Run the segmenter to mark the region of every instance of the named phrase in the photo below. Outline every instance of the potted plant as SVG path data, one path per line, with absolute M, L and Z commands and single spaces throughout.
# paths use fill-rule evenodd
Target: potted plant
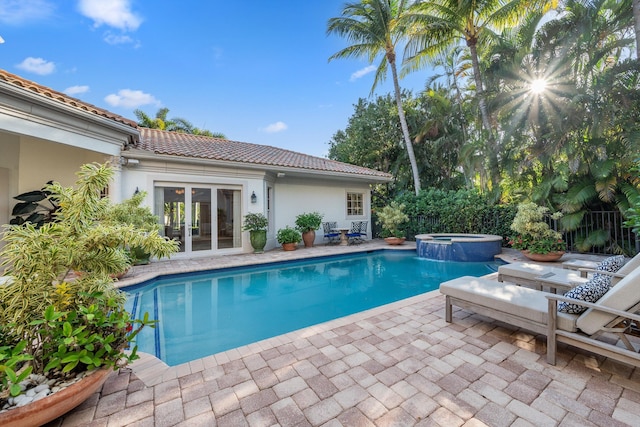
M 268 219 L 261 213 L 249 213 L 245 215 L 244 220 L 243 231 L 250 231 L 250 241 L 255 253 L 263 253 L 267 239 L 266 235 L 268 226 Z
M 509 237 L 509 242 L 512 247 L 519 250 L 528 258 L 537 261 L 555 261 L 562 257 L 566 248 L 566 244 L 562 238 L 562 234 L 550 228 L 549 224 L 544 219 L 545 215 L 548 215 L 549 209 L 545 207 L 539 206 L 532 202 L 518 204 L 518 209 L 510 228 L 518 234 Z M 559 211 L 550 216 L 554 219 L 559 219 L 562 215 Z
M 297 216 L 295 222 L 297 230 L 301 232 L 305 247 L 312 247 L 315 239 L 315 230 L 320 228 L 323 217 L 323 215 L 317 212 L 313 212 L 309 213 L 304 213 Z
M 178 250 L 177 244 L 161 236 L 155 231 L 145 232 L 129 224 L 124 224 L 109 216 L 112 211 L 109 200 L 100 196 L 100 191 L 108 185 L 113 173 L 108 165 L 91 164 L 81 167 L 75 187 L 65 188 L 56 183 L 47 186 L 50 196 L 59 207 L 52 220 L 37 227 L 28 221 L 21 225 L 6 226 L 3 238 L 5 244 L 0 253 L 1 265 L 9 279 L 0 289 L 0 408 L 9 405 L 9 409 L 0 413 L 0 425 L 42 425 L 54 419 L 76 406 L 101 386 L 109 372 L 137 358 L 136 347 L 124 352 L 143 326 L 153 324 L 146 313 L 142 320 L 132 319 L 124 306 L 125 295 L 113 286 L 112 274 L 125 270 L 131 264 L 126 249 L 128 245 L 138 246 L 156 257 L 168 256 Z M 38 386 L 41 399 L 31 401 L 29 389 Z M 60 384 L 75 382 L 72 386 L 56 391 Z M 69 275 L 73 270 L 83 272 L 73 278 Z
M 410 219 L 408 217 L 404 212 L 405 205 L 394 201 L 377 212 L 377 222 L 382 228 L 381 236 L 383 237 L 388 244 L 397 245 L 404 243 L 405 239 L 406 239 L 404 231 L 399 228 L 399 227 Z
M 287 226 L 284 228 L 282 228 L 277 231 L 276 240 L 282 245 L 283 249 L 288 251 L 295 250 L 297 245 L 302 239 L 301 234 L 297 229 Z

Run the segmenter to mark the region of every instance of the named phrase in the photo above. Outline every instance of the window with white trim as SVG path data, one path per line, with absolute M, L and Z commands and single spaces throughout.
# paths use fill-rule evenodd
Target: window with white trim
M 347 192 L 347 205 L 346 203 L 347 209 L 347 216 L 364 216 L 364 193 Z

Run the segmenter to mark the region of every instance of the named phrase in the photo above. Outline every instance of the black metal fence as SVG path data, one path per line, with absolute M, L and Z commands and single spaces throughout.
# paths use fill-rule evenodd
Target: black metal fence
M 623 253 L 630 256 L 640 252 L 640 243 L 636 234 L 632 232 L 630 228 L 624 226 L 624 220 L 619 211 L 591 211 L 586 213 L 580 225 L 576 230 L 570 231 L 566 231 L 558 230 L 558 222 L 550 220 L 551 227 L 562 232 L 569 250 L 575 252 L 580 252 L 581 243 L 591 235 L 596 233 L 606 240 L 606 245 L 592 246 L 588 252 L 598 254 L 618 254 Z
M 619 211 L 592 211 L 586 213 L 579 227 L 572 231 L 565 231 L 559 230 L 559 221 L 549 220 L 550 227 L 561 232 L 567 244 L 569 251 L 599 254 L 624 254 L 628 256 L 632 256 L 640 252 L 640 243 L 635 233 L 623 225 L 624 221 Z M 439 230 L 436 219 L 426 216 L 415 216 L 410 218 L 405 228 L 408 240 L 415 240 L 415 235 L 423 233 L 431 233 L 462 232 L 458 230 Z M 509 229 L 509 224 L 503 224 L 504 218 L 489 217 L 481 219 L 476 225 L 478 229 L 464 232 L 487 234 L 501 234 L 506 245 Z M 591 235 L 596 233 L 607 242 L 603 245 L 592 245 L 589 250 L 584 250 L 584 242 Z M 372 215 L 372 233 L 374 237 L 380 237 L 380 227 L 377 223 L 375 215 Z M 501 232 L 488 230 L 506 230 Z

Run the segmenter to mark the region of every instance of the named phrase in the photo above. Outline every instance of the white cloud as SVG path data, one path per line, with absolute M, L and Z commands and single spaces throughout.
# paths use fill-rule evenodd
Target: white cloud
M 77 86 L 72 86 L 65 89 L 63 92 L 68 95 L 73 96 L 85 93 L 89 91 L 89 86 L 85 85 L 75 85 Z
M 51 15 L 55 9 L 55 5 L 51 2 L 46 0 L 2 0 L 0 3 L 0 23 L 7 25 L 20 25 L 26 23 L 33 23 L 45 19 Z
M 16 67 L 22 70 L 33 73 L 41 75 L 47 75 L 53 73 L 55 70 L 55 65 L 53 62 L 47 61 L 42 58 L 38 58 L 28 57 L 19 64 L 16 65 Z
M 261 129 L 263 131 L 267 133 L 275 133 L 283 131 L 287 129 L 288 127 L 284 122 L 280 121 L 270 124 L 266 127 Z
M 123 31 L 135 31 L 142 23 L 142 18 L 131 10 L 131 0 L 80 0 L 78 6 L 80 13 L 94 21 L 94 25 L 98 27 L 104 24 L 105 25 L 119 29 Z
M 145 93 L 139 90 L 123 89 L 116 94 L 111 94 L 105 97 L 105 101 L 110 105 L 116 107 L 133 108 L 137 108 L 141 106 L 151 104 L 160 105 L 160 103 L 154 96 Z
M 116 35 L 112 33 L 108 32 L 106 32 L 104 37 L 104 41 L 109 44 L 113 45 L 122 44 L 134 43 L 134 40 L 130 37 L 126 35 Z
M 374 71 L 375 71 L 376 67 L 372 65 L 368 66 L 355 72 L 351 75 L 350 80 L 352 82 Z

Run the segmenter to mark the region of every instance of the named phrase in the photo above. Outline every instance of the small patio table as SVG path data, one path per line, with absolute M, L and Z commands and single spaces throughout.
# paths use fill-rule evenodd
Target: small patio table
M 344 246 L 348 245 L 348 239 L 346 235 L 347 233 L 350 229 L 349 227 L 339 227 L 335 228 L 332 228 L 331 231 L 340 232 L 340 246 Z

